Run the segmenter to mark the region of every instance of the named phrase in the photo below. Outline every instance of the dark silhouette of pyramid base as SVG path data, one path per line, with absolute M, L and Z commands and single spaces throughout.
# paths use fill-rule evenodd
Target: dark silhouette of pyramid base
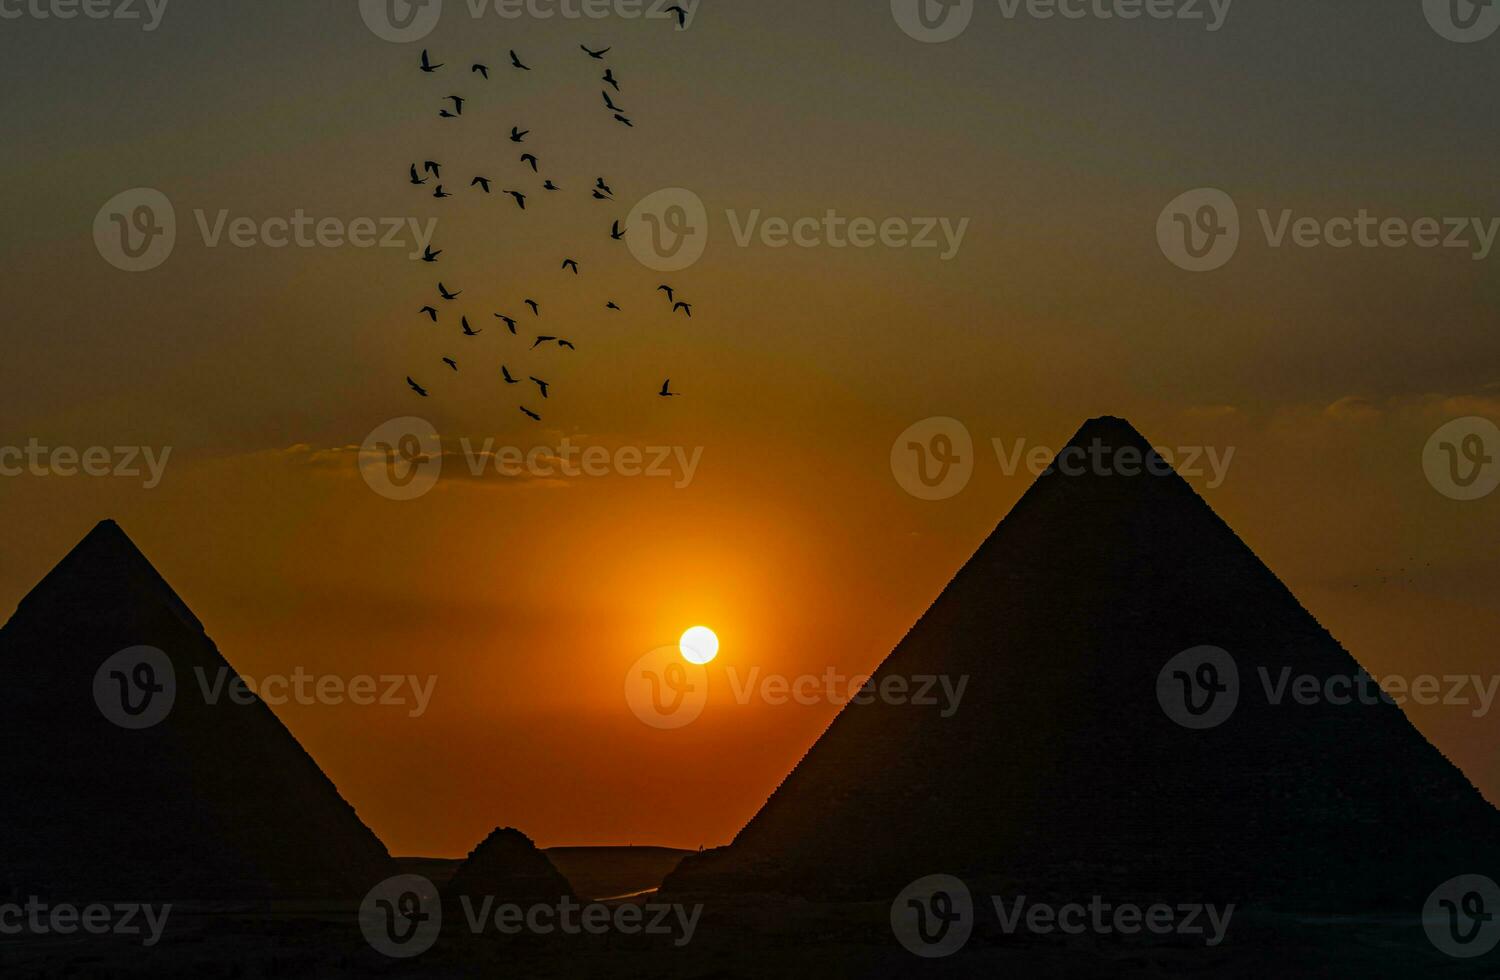
M 497 828 L 476 847 L 459 867 L 445 889 L 445 897 L 455 899 L 465 896 L 477 902 L 491 897 L 499 904 L 554 904 L 565 898 L 576 898 L 572 886 L 551 861 L 525 834 L 514 828 Z
M 0 656 L 7 678 L 4 710 L 0 710 L 0 782 L 5 788 L 0 814 L 0 892 L 65 899 L 144 900 L 314 898 L 347 899 L 394 872 L 385 848 L 263 701 L 239 704 L 226 695 L 213 704 L 200 695 L 195 667 L 216 684 L 222 674 L 226 691 L 238 678 L 188 608 L 113 521 L 99 524 L 23 601 L 0 633 Z M 95 697 L 95 676 L 112 654 L 138 646 L 156 647 L 170 658 L 178 687 L 166 717 L 150 727 L 129 731 L 109 719 Z
M 1455 874 L 1494 872 L 1500 817 L 1468 781 L 1390 704 L 1269 704 L 1256 671 L 1353 677 L 1361 668 L 1177 474 L 1112 474 L 1069 466 L 1041 476 L 879 668 L 874 678 L 943 674 L 970 678 L 961 706 L 951 718 L 908 704 L 848 704 L 730 846 L 691 856 L 665 881 L 664 892 L 754 892 L 890 899 L 916 878 L 946 872 L 997 892 L 1069 899 L 1098 894 L 1119 899 L 1212 900 L 1314 909 L 1419 908 L 1433 888 Z M 1235 712 L 1218 727 L 1193 731 L 1172 721 L 1157 698 L 1157 675 L 1175 654 L 1205 644 L 1225 649 L 1237 661 L 1243 689 Z M 1113 459 L 1121 449 L 1149 453 L 1149 444 L 1122 419 L 1102 418 L 1086 423 L 1069 445 Z

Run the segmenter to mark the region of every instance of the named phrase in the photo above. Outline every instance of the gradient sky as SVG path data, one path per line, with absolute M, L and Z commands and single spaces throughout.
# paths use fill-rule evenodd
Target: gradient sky
M 453 0 L 436 33 L 417 45 L 387 43 L 366 28 L 354 4 L 265 3 L 169 5 L 157 31 L 109 21 L 1 20 L 6 348 L 0 363 L 0 444 L 172 446 L 164 482 L 53 476 L 0 477 L 0 603 L 7 611 L 97 519 L 119 518 L 242 673 L 436 674 L 434 703 L 420 719 L 394 708 L 285 705 L 277 711 L 395 854 L 463 855 L 494 825 L 517 825 L 542 844 L 719 844 L 733 836 L 833 716 L 835 706 L 739 706 L 726 689 L 728 668 L 790 674 L 872 670 L 1031 481 L 1003 474 L 988 441 L 1059 447 L 1090 415 L 1123 414 L 1159 445 L 1235 448 L 1223 486 L 1194 485 L 1350 651 L 1374 673 L 1494 673 L 1500 496 L 1459 504 L 1427 485 L 1420 451 L 1438 425 L 1463 414 L 1500 418 L 1499 262 L 1447 251 L 1267 249 L 1252 214 L 1500 217 L 1491 93 L 1500 85 L 1500 37 L 1463 47 L 1436 36 L 1415 1 L 1373 5 L 1236 5 L 1218 33 L 1189 23 L 1009 20 L 984 0 L 962 38 L 920 45 L 899 30 L 886 4 L 706 3 L 686 33 L 658 21 L 474 20 Z M 466 478 L 454 464 L 433 492 L 413 503 L 383 500 L 359 478 L 352 449 L 385 420 L 417 413 L 445 434 L 506 444 L 702 447 L 691 486 L 638 478 L 546 481 Z M 499 311 L 539 297 L 581 348 L 557 373 L 544 427 L 528 424 L 493 375 L 508 341 L 491 327 L 470 345 L 416 317 L 439 274 Z M 191 213 L 439 218 L 437 273 L 392 250 L 204 248 Z M 963 249 L 947 263 L 930 251 L 737 247 L 724 211 L 770 215 L 968 218 Z M 712 239 L 700 264 L 666 277 L 697 302 L 692 321 L 659 312 L 655 274 L 600 236 L 642 196 L 671 185 L 693 189 L 709 206 Z M 676 732 L 643 726 L 620 695 L 627 666 L 699 621 L 724 639 L 704 718 Z M 569 192 L 608 174 L 621 203 L 596 207 L 580 193 L 522 215 L 502 197 L 435 201 L 404 182 L 412 160 L 443 159 L 453 172 L 522 180 L 504 132 L 519 123 Z M 1228 267 L 1194 276 L 1166 262 L 1155 243 L 1156 216 L 1177 194 L 1204 185 L 1228 190 L 1246 218 L 1246 241 Z M 973 482 L 953 500 L 916 501 L 891 476 L 891 442 L 911 423 L 937 414 L 961 419 L 981 446 Z M 172 259 L 149 274 L 119 273 L 95 252 L 91 225 L 105 200 L 144 185 L 174 201 L 181 231 Z M 1414 721 L 1497 802 L 1500 720 L 1446 707 L 1413 711 Z M 637 129 L 611 123 L 578 44 L 608 45 Z M 435 118 L 449 91 L 471 97 L 461 127 Z M 415 70 L 423 45 L 454 67 L 438 82 Z M 447 352 L 487 366 L 449 380 L 436 358 Z M 426 402 L 404 388 L 407 374 L 442 383 Z M 524 78 L 503 67 L 511 47 L 537 68 Z M 586 264 L 586 283 L 557 271 L 564 254 Z M 489 86 L 461 71 L 477 59 L 496 69 Z M 653 397 L 669 374 L 684 399 Z

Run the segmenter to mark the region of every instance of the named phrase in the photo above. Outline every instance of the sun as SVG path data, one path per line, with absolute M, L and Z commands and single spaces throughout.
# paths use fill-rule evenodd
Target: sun
M 702 665 L 711 662 L 717 655 L 719 648 L 719 639 L 712 630 L 704 626 L 694 626 L 684 632 L 679 640 L 679 648 L 684 659 L 694 664 Z

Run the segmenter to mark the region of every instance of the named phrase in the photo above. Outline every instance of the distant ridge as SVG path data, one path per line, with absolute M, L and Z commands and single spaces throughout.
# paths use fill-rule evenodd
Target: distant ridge
M 301 746 L 263 701 L 240 706 L 226 696 L 211 705 L 199 693 L 195 667 L 216 681 L 223 669 L 226 686 L 237 678 L 192 612 L 114 521 L 102 521 L 25 597 L 0 633 L 0 663 L 7 675 L 7 703 L 0 715 L 0 780 L 8 798 L 0 813 L 0 891 L 80 899 L 143 898 L 157 899 L 344 898 L 358 895 L 392 871 L 388 853 Z M 106 659 L 137 645 L 158 648 L 170 659 L 178 687 L 167 717 L 149 727 L 130 731 L 109 720 L 94 697 L 94 679 Z
M 1296 909 L 1420 908 L 1429 891 L 1453 875 L 1495 869 L 1500 816 L 1394 705 L 1269 704 L 1256 669 L 1326 677 L 1358 674 L 1359 666 L 1179 475 L 1105 473 L 1056 468 L 1039 477 L 874 674 L 877 685 L 885 676 L 967 675 L 970 685 L 951 719 L 912 705 L 849 703 L 729 846 L 686 858 L 664 884 L 663 893 L 765 893 L 888 900 L 917 878 L 943 872 L 995 890 L 1043 898 L 1206 899 Z M 1174 654 L 1207 644 L 1227 650 L 1239 664 L 1241 695 L 1233 716 L 1217 727 L 1192 731 L 1171 719 L 1157 698 L 1157 677 Z M 1103 417 L 1085 423 L 1068 447 L 1144 458 L 1151 445 L 1123 419 Z

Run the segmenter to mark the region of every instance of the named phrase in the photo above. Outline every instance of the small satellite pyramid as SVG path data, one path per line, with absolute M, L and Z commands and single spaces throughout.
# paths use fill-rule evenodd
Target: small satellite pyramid
M 107 520 L 94 528 L 23 601 L 0 633 L 0 661 L 7 674 L 5 704 L 0 713 L 0 784 L 5 787 L 0 813 L 0 892 L 68 899 L 176 900 L 310 898 L 340 899 L 358 895 L 393 871 L 385 848 L 266 704 L 255 698 L 241 704 L 229 695 L 238 677 L 187 607 L 116 524 Z M 220 692 L 215 701 L 203 696 L 201 682 Z
M 575 897 L 572 887 L 547 856 L 522 832 L 513 828 L 497 828 L 476 847 L 459 867 L 445 889 L 446 894 L 454 898 L 466 896 L 474 900 L 493 898 L 500 904 L 554 903 L 562 899 Z
M 1150 446 L 1126 421 L 1106 417 L 1084 424 L 1057 465 L 1039 478 L 876 671 L 874 678 L 934 676 L 969 679 L 960 707 L 950 716 L 908 703 L 849 703 L 729 846 L 688 857 L 663 885 L 668 892 L 754 892 L 887 899 L 922 876 L 946 872 L 978 886 L 1036 897 L 1195 898 L 1308 909 L 1419 908 L 1432 889 L 1453 875 L 1495 869 L 1500 815 L 1391 702 L 1299 703 L 1288 693 L 1275 704 L 1261 677 L 1357 678 L 1361 668 L 1190 487 L 1152 455 Z M 1232 713 L 1198 717 L 1210 696 L 1238 672 Z M 1184 662 L 1202 656 L 1219 659 L 1209 670 Z M 1202 692 L 1173 685 L 1205 681 Z

